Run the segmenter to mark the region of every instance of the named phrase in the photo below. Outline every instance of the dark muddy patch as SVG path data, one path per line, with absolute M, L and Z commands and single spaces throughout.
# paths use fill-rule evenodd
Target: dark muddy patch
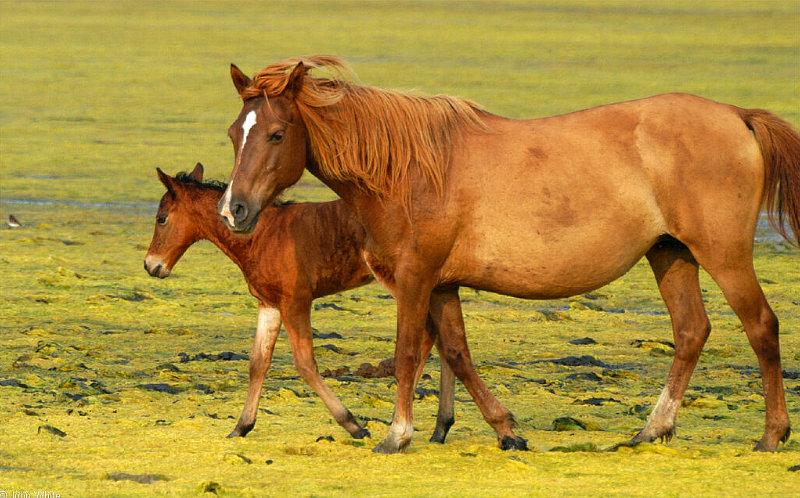
M 557 431 L 566 431 L 587 430 L 587 426 L 585 422 L 579 420 L 572 417 L 560 417 L 553 420 L 552 425 L 552 430 Z
M 782 372 L 782 375 L 784 379 L 796 380 L 800 380 L 800 370 L 788 370 L 784 369 Z
M 317 348 L 324 349 L 339 354 L 353 356 L 358 354 L 354 352 L 346 352 L 339 347 L 335 345 L 331 344 L 323 344 L 325 345 L 317 346 Z
M 593 338 L 587 337 L 583 337 L 585 338 L 579 338 L 570 340 L 568 344 L 579 345 L 590 345 L 597 344 L 597 343 Z
M 249 355 L 236 353 L 229 351 L 219 353 L 211 354 L 202 352 L 192 356 L 187 353 L 183 352 L 178 353 L 179 361 L 181 363 L 187 363 L 193 361 L 228 361 L 249 360 Z
M 163 363 L 156 366 L 156 370 L 163 371 L 167 371 L 177 373 L 181 372 L 181 370 L 173 364 L 166 362 L 168 363 Z
M 144 484 L 152 484 L 159 481 L 166 481 L 170 480 L 168 477 L 160 474 L 132 474 L 121 472 L 114 472 L 106 475 L 106 479 L 112 481 L 129 481 Z
M 621 403 L 621 401 L 614 398 L 594 397 L 581 400 L 574 400 L 573 404 L 585 405 L 596 406 L 602 406 L 608 404 L 617 403 Z
M 337 311 L 348 311 L 343 307 L 335 303 L 316 303 L 318 304 L 314 304 L 314 310 L 317 311 L 325 309 L 331 309 Z
M 613 369 L 614 367 L 590 355 L 584 355 L 580 356 L 569 356 L 552 360 L 542 360 L 544 361 L 564 366 L 573 367 L 597 367 L 609 369 Z
M 440 393 L 439 394 L 439 390 L 430 388 L 416 387 L 415 392 L 418 400 L 422 400 L 428 397 L 438 397 Z
M 146 384 L 141 384 L 136 387 L 145 390 L 164 393 L 174 395 L 179 394 L 182 390 L 176 386 L 168 384 L 162 383 L 150 383 Z
M 16 379 L 3 379 L 5 380 L 0 380 L 0 386 L 11 387 L 16 387 L 25 389 L 29 387 L 29 386 L 23 383 Z
M 592 382 L 602 382 L 603 379 L 600 376 L 593 372 L 581 372 L 577 373 L 571 374 L 566 377 L 566 380 L 589 381 Z
M 51 425 L 40 425 L 37 430 L 37 434 L 42 434 L 40 433 L 45 432 L 62 438 L 67 436 L 67 433 Z
M 331 339 L 343 339 L 343 336 L 335 332 L 326 333 L 322 333 L 315 329 L 314 329 L 312 333 L 314 339 L 322 339 L 326 340 Z

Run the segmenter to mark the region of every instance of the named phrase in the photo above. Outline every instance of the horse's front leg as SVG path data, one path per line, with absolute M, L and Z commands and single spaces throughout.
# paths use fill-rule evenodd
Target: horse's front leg
M 249 388 L 244 408 L 235 427 L 228 436 L 229 438 L 246 436 L 255 425 L 258 406 L 265 374 L 270 367 L 275 343 L 279 333 L 281 324 L 281 316 L 278 309 L 262 304 L 259 308 L 257 329 L 250 359 L 249 370 Z
M 386 438 L 374 448 L 373 452 L 390 454 L 402 451 L 410 444 L 413 433 L 413 401 L 416 376 L 421 356 L 424 334 L 427 334 L 426 327 L 431 289 L 433 285 L 430 272 L 422 271 L 398 272 L 396 277 L 395 296 L 397 304 L 397 334 L 395 354 L 395 376 L 397 384 L 397 393 L 393 420 Z

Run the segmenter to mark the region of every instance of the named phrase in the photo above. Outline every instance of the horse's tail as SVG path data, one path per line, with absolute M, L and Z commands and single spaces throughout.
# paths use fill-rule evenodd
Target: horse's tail
M 757 109 L 738 109 L 739 115 L 752 131 L 761 150 L 765 169 L 764 204 L 767 210 L 770 223 L 776 231 L 791 243 L 800 246 L 800 134 L 788 123 L 768 111 Z M 784 219 L 795 233 L 793 239 L 787 232 Z

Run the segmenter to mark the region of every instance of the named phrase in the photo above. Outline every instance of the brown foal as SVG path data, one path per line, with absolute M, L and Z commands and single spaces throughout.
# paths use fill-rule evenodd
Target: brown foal
M 713 277 L 741 322 L 761 368 L 766 409 L 764 432 L 755 449 L 773 452 L 791 433 L 781 374 L 778 321 L 764 296 L 753 267 L 753 239 L 759 212 L 764 205 L 778 230 L 793 242 L 800 243 L 800 136 L 789 124 L 767 111 L 741 108 L 686 94 L 669 94 L 597 107 L 559 116 L 530 120 L 510 119 L 484 111 L 471 102 L 442 95 L 427 97 L 361 85 L 340 77 L 347 65 L 334 56 L 287 59 L 264 68 L 251 80 L 233 65 L 230 74 L 244 105 L 229 131 L 235 150 L 235 163 L 220 211 L 233 231 L 248 232 L 275 196 L 298 180 L 305 168 L 334 190 L 350 207 L 367 232 L 365 257 L 379 281 L 395 293 L 397 308 L 396 376 L 398 388 L 392 428 L 376 452 L 400 452 L 412 441 L 412 397 L 428 313 L 435 319 L 460 325 L 459 285 L 530 299 L 559 298 L 588 292 L 621 277 L 643 256 L 649 260 L 672 320 L 676 352 L 661 398 L 634 443 L 672 435 L 680 402 L 710 330 L 697 280 L 700 265 Z M 513 433 L 513 417 L 485 387 L 474 368 L 461 325 L 438 331 L 444 356 L 496 432 L 502 448 L 525 448 L 525 441 Z M 318 68 L 334 77 L 308 74 Z
M 229 437 L 244 436 L 254 427 L 264 377 L 270 366 L 274 347 L 282 322 L 289 338 L 295 366 L 303 378 L 322 400 L 337 422 L 355 438 L 359 439 L 369 435 L 325 383 L 319 373 L 313 352 L 310 312 L 312 301 L 317 298 L 361 286 L 374 280 L 363 258 L 365 231 L 341 201 L 271 206 L 265 209 L 256 229 L 247 236 L 233 235 L 223 224 L 216 210 L 226 185 L 214 182 L 203 182 L 203 167 L 199 162 L 192 173 L 170 177 L 158 169 L 158 177 L 167 189 L 159 205 L 154 234 L 143 266 L 152 277 L 166 278 L 186 250 L 198 240 L 209 240 L 223 251 L 242 270 L 252 295 L 259 300 L 258 323 L 250 360 L 248 393 L 242 414 Z M 454 375 L 442 360 L 438 420 L 431 441 L 443 443 L 453 421 Z M 422 366 L 429 355 L 435 333 L 435 323 L 429 323 L 432 332 L 426 335 L 418 376 L 422 374 Z

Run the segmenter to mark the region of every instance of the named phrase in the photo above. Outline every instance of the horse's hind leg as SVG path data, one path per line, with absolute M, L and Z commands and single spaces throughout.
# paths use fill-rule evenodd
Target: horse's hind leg
M 313 352 L 313 336 L 310 319 L 310 303 L 290 303 L 284 311 L 284 322 L 290 342 L 295 366 L 303 379 L 321 399 L 339 425 L 349 432 L 353 438 L 360 439 L 371 436 L 369 431 L 358 423 L 352 413 L 347 409 L 330 389 L 319 373 L 316 361 Z
M 655 245 L 646 255 L 656 278 L 660 292 L 671 316 L 676 351 L 666 384 L 643 429 L 632 439 L 631 443 L 650 442 L 658 438 L 669 440 L 674 435 L 677 413 L 681 400 L 710 331 L 710 324 L 703 305 L 699 284 L 698 265 L 686 246 L 676 241 L 666 241 Z
M 725 250 L 721 247 L 716 247 L 711 251 L 704 253 L 693 250 L 699 261 L 721 288 L 726 299 L 742 323 L 751 346 L 757 357 L 761 372 L 766 408 L 764 434 L 754 449 L 758 451 L 775 451 L 780 441 L 786 442 L 790 434 L 790 425 L 785 401 L 780 356 L 778 320 L 768 303 L 758 282 L 752 263 L 752 245 L 743 244 L 739 250 Z
M 430 354 L 434 342 L 439 350 L 441 368 L 440 375 L 440 388 L 436 427 L 429 441 L 443 444 L 449 430 L 454 423 L 454 388 L 455 378 L 453 373 L 442 356 L 440 342 L 438 338 L 437 327 L 430 314 L 427 323 L 427 332 L 423 338 L 420 359 L 415 377 L 417 385 L 423 373 L 426 362 Z
M 245 405 L 236 426 L 228 436 L 229 438 L 246 436 L 253 428 L 256 421 L 258 404 L 265 375 L 270 366 L 275 343 L 281 326 L 281 316 L 277 309 L 261 305 L 259 309 L 257 329 L 250 359 L 249 372 L 249 386 Z
M 454 414 L 455 375 L 445 359 L 440 355 L 441 370 L 440 375 L 440 389 L 436 427 L 429 441 L 443 444 L 448 433 L 455 421 Z
M 437 418 L 436 425 L 430 441 L 443 444 L 450 429 L 454 423 L 454 410 L 455 376 L 452 370 L 448 365 L 446 360 L 442 352 L 441 342 L 438 336 L 438 325 L 434 320 L 433 315 L 429 315 L 427 327 L 428 331 L 426 339 L 423 343 L 424 356 L 421 358 L 422 362 L 421 367 L 423 366 L 429 355 L 432 344 L 428 341 L 435 341 L 440 357 L 440 377 Z M 437 313 L 436 318 L 441 321 L 443 316 Z M 422 367 L 416 376 L 418 380 L 422 369 Z
M 463 383 L 481 411 L 484 418 L 497 433 L 501 449 L 510 449 L 527 450 L 527 441 L 513 433 L 515 422 L 512 414 L 489 391 L 474 369 L 467 344 L 461 307 L 457 288 L 447 288 L 445 289 L 435 289 L 432 293 L 430 303 L 430 314 L 437 327 L 440 344 L 440 353 L 446 360 L 453 372 Z

